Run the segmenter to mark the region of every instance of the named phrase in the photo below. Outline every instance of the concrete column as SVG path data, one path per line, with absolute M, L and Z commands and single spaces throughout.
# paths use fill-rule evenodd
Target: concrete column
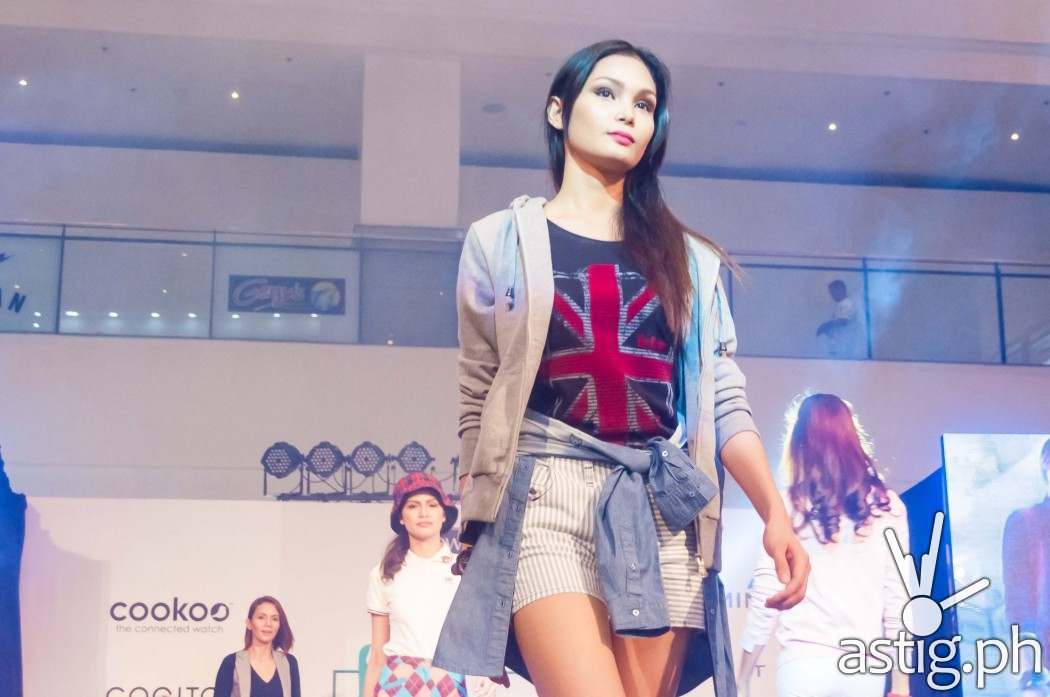
M 377 53 L 366 55 L 363 97 L 363 130 L 361 160 L 361 221 L 363 225 L 453 227 L 458 224 L 460 136 L 460 65 L 458 60 L 437 59 L 394 53 Z

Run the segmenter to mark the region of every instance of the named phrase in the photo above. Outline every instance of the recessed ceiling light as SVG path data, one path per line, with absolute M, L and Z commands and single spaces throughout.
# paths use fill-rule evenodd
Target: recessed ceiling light
M 33 313 L 35 317 L 40 317 L 43 315 L 38 311 L 36 311 Z
M 118 318 L 119 314 L 114 311 L 112 311 L 107 314 L 111 318 Z
M 232 319 L 240 319 L 240 315 L 235 313 L 233 314 L 232 315 Z
M 168 290 L 166 289 L 162 289 L 162 294 L 167 294 L 168 292 Z
M 38 329 L 40 328 L 40 324 L 35 322 L 33 323 L 33 327 Z
M 150 316 L 155 319 L 160 318 L 160 314 L 159 313 L 154 311 L 150 313 Z
M 20 284 L 14 284 L 14 289 L 19 290 L 20 290 Z
M 833 122 L 828 124 L 828 130 L 831 131 L 837 131 L 838 127 L 836 123 Z
M 79 312 L 74 310 L 68 310 L 63 313 L 68 317 L 70 317 L 74 318 L 79 316 Z
M 230 94 L 230 98 L 234 100 L 239 100 L 240 96 L 239 92 L 233 90 Z
M 18 81 L 18 84 L 22 87 L 27 87 L 29 86 L 29 82 L 28 80 L 23 78 Z
M 191 319 L 195 319 L 199 316 L 197 314 L 193 312 L 189 312 L 187 316 Z
M 394 345 L 394 343 L 395 343 L 393 338 L 390 338 L 386 340 L 387 345 Z
M 275 318 L 279 318 L 281 317 L 280 313 L 273 313 L 273 317 Z
M 1012 133 L 1010 137 L 1012 141 L 1019 141 L 1021 137 L 1019 133 L 1015 132 L 1013 133 Z
M 186 252 L 181 252 L 181 257 L 186 258 L 184 257 L 188 257 L 188 253 Z
M 310 314 L 311 318 L 318 318 L 318 314 L 314 313 L 312 313 Z

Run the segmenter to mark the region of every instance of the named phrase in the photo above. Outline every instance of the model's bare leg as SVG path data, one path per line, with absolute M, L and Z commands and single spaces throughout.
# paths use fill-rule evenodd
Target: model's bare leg
M 649 638 L 633 638 L 614 636 L 612 640 L 613 649 L 626 697 L 674 697 L 681 677 L 684 660 L 691 634 L 694 630 L 686 628 L 674 628 L 661 636 Z
M 594 597 L 580 593 L 563 593 L 540 599 L 525 606 L 514 615 L 513 620 L 516 638 L 539 697 L 626 697 L 613 651 L 606 606 Z

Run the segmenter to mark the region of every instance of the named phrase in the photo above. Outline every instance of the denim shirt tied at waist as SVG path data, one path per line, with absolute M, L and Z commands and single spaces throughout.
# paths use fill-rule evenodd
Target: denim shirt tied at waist
M 495 522 L 484 526 L 479 533 L 469 563 L 442 630 L 433 663 L 447 670 L 470 675 L 499 676 L 506 666 L 527 678 L 527 671 L 511 631 L 511 613 L 522 525 L 536 458 L 554 456 L 606 461 L 615 467 L 600 491 L 595 527 L 598 575 L 613 630 L 621 635 L 646 637 L 664 634 L 670 627 L 660 571 L 657 535 L 646 489 L 647 482 L 669 529 L 676 533 L 689 526 L 707 503 L 718 493 L 718 484 L 699 471 L 685 452 L 666 438 L 651 439 L 643 449 L 607 443 L 558 420 L 527 409 L 519 440 L 517 459 Z M 714 676 L 716 697 L 736 697 L 724 593 L 718 574 L 709 569 L 702 583 L 706 631 L 693 633 L 677 694 L 684 694 L 709 677 Z

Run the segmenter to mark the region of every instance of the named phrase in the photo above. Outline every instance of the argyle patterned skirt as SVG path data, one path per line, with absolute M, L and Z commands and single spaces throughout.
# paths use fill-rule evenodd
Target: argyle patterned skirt
M 464 676 L 433 667 L 428 660 L 402 656 L 389 656 L 381 672 L 373 697 L 467 697 L 467 690 Z

